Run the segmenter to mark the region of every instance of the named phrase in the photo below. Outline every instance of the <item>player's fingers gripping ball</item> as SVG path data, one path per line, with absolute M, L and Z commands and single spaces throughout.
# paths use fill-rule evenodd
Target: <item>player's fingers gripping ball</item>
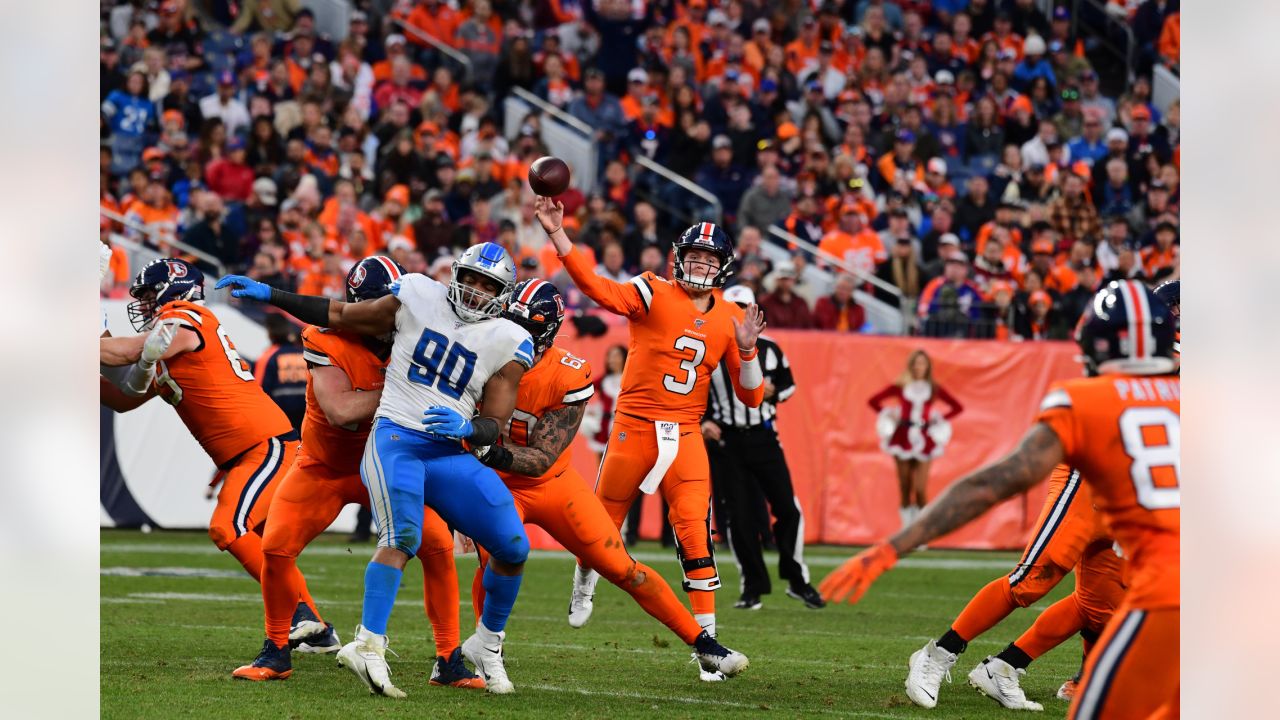
M 818 587 L 822 595 L 835 602 L 847 602 L 851 604 L 858 602 L 869 587 L 877 578 L 896 563 L 897 553 L 888 543 L 881 543 L 865 550 L 847 561 L 826 577 Z
M 472 425 L 469 419 L 465 418 L 454 409 L 440 406 L 435 406 L 424 411 L 423 424 L 424 431 L 440 436 L 461 439 L 468 437 L 472 432 Z
M 226 275 L 216 283 L 215 289 L 232 288 L 231 295 L 236 298 L 246 298 L 265 302 L 270 299 L 271 287 L 247 277 L 239 275 Z

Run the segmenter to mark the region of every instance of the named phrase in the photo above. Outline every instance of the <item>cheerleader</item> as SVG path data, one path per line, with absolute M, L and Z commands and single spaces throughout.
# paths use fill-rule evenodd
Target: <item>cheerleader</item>
M 882 449 L 894 457 L 900 489 L 900 516 L 903 527 L 912 522 L 926 503 L 927 480 L 931 462 L 941 455 L 951 436 L 950 419 L 962 412 L 962 407 L 948 392 L 933 382 L 931 360 L 923 350 L 916 350 L 909 356 L 905 370 L 898 380 L 869 399 L 871 409 L 878 413 L 877 428 Z M 944 414 L 935 403 L 940 401 L 948 407 Z

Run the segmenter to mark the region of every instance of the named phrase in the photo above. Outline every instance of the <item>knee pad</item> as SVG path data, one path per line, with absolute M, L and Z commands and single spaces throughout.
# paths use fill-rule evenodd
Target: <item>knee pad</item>
M 237 539 L 232 529 L 218 525 L 211 525 L 208 530 L 208 534 L 211 540 L 220 551 L 224 551 Z
M 503 543 L 498 547 L 486 548 L 492 558 L 509 565 L 519 565 L 525 563 L 531 549 L 527 534 L 521 525 L 520 534 Z
M 720 587 L 720 581 L 714 559 L 709 557 L 689 559 L 682 559 L 681 563 L 684 576 L 682 586 L 686 592 L 693 590 L 706 591 L 714 591 Z M 710 568 L 713 574 L 708 578 L 691 578 L 689 572 L 699 570 L 704 568 Z

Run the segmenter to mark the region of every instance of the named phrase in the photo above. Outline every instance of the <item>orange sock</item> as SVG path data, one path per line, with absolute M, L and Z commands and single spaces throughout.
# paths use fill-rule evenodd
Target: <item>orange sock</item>
M 476 625 L 480 623 L 485 597 L 485 591 L 483 585 L 483 576 L 488 560 L 488 555 L 482 548 L 476 547 L 479 563 L 472 581 L 471 592 L 472 602 Z
M 296 558 L 293 564 L 294 585 L 298 590 L 298 595 L 296 601 L 305 603 L 318 619 L 324 621 L 309 591 L 305 578 L 296 564 Z M 264 566 L 264 573 L 267 571 Z
M 425 611 L 431 624 L 437 655 L 447 657 L 460 645 L 459 612 L 459 590 L 453 553 L 451 548 L 444 550 L 419 553 L 423 568 Z
M 990 582 L 975 595 L 952 624 L 951 629 L 967 642 L 971 641 L 999 623 L 1018 607 L 1014 602 L 1007 577 L 1000 577 Z
M 261 582 L 263 558 L 262 541 L 261 536 L 253 532 L 249 532 L 234 540 L 225 550 L 235 557 L 249 574 L 256 580 Z
M 1053 604 L 1042 613 L 1028 630 L 1015 641 L 1015 645 L 1026 653 L 1030 658 L 1035 659 L 1064 642 L 1085 627 L 1074 593 Z
M 296 565 L 296 559 L 291 556 L 270 554 L 265 556 L 262 580 L 266 635 L 278 648 L 288 644 L 290 628 L 300 593 L 298 586 L 302 576 Z
M 702 627 L 688 612 L 671 589 L 658 573 L 648 566 L 637 562 L 631 575 L 618 583 L 619 587 L 629 593 L 644 610 L 667 627 L 687 644 L 692 645 L 702 631 Z M 714 613 L 714 593 L 695 591 L 697 595 L 706 595 L 712 599 L 710 612 Z M 633 583 L 634 578 L 641 575 L 645 578 L 639 584 Z M 695 594 L 691 592 L 691 602 Z

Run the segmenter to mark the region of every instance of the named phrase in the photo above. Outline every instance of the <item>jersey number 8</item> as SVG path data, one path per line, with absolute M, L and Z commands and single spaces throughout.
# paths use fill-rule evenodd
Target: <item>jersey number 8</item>
M 441 392 L 454 399 L 459 399 L 471 380 L 477 358 L 476 354 L 457 344 L 451 344 L 448 338 L 430 329 L 424 329 L 413 353 L 414 364 L 408 370 L 408 379 L 412 382 L 429 386 L 435 385 Z M 457 368 L 461 362 L 462 366 L 461 371 Z
M 1130 473 L 1135 489 L 1138 504 L 1149 510 L 1173 509 L 1180 507 L 1179 469 L 1180 437 L 1180 419 L 1178 414 L 1166 407 L 1134 407 L 1123 412 L 1119 419 L 1121 438 L 1126 454 L 1131 458 Z

